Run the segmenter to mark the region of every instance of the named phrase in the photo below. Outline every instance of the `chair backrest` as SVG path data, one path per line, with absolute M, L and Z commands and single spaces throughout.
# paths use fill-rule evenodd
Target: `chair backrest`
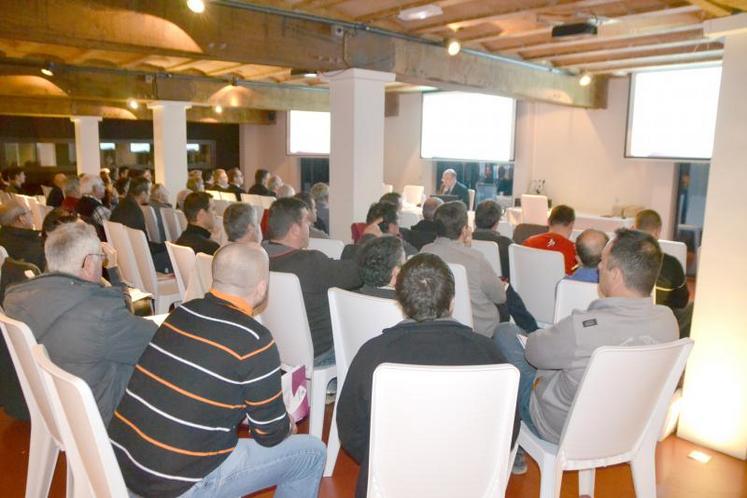
M 497 229 L 498 233 L 510 239 L 513 239 L 514 229 L 514 225 L 507 221 L 500 221 Z
M 570 280 L 564 278 L 558 282 L 556 289 L 554 316 L 553 323 L 557 323 L 562 319 L 570 315 L 573 310 L 587 310 L 591 302 L 599 298 L 598 291 L 598 284 L 594 283 Z
M 241 194 L 241 201 L 248 203 L 255 206 L 259 206 L 264 208 L 264 205 L 262 201 L 261 196 L 254 194 Z
M 474 208 L 474 204 L 476 192 L 474 189 L 468 189 L 468 202 L 469 200 L 468 210 L 473 210 Z
M 155 211 L 153 207 L 148 205 L 140 205 L 140 208 L 144 216 L 147 235 L 149 240 L 155 242 L 162 242 Z
M 519 378 L 519 372 L 511 365 L 453 366 L 426 366 L 385 363 L 378 366 L 373 375 L 368 487 L 368 497 L 393 498 L 423 496 L 434 498 L 464 496 L 484 498 L 504 496 L 509 475 L 508 466 Z M 443 431 L 446 427 L 460 429 Z
M 379 335 L 384 329 L 395 325 L 406 318 L 397 302 L 393 300 L 369 296 L 332 287 L 328 292 L 332 330 L 335 349 L 335 356 L 338 385 L 342 386 L 350 364 L 361 346 L 370 339 Z
M 165 207 L 160 208 L 161 217 L 163 221 L 165 236 L 167 241 L 175 241 L 181 234 L 181 232 L 174 208 Z
M 509 247 L 509 260 L 511 280 L 511 285 L 522 298 L 529 312 L 534 316 L 537 321 L 549 324 L 553 321 L 555 302 L 555 289 L 557 284 L 565 275 L 563 255 L 559 252 L 526 247 L 511 243 Z
M 81 379 L 68 373 L 54 364 L 49 358 L 43 345 L 36 345 L 33 352 L 34 359 L 40 367 L 55 414 L 66 450 L 67 462 L 71 467 L 77 495 L 101 498 L 125 498 L 129 495 L 104 424 L 102 420 L 90 387 Z M 79 493 L 78 487 L 87 488 L 85 492 L 81 489 Z
M 522 244 L 528 238 L 535 235 L 547 232 L 549 228 L 545 225 L 540 225 L 524 223 L 520 223 L 513 228 L 512 235 L 512 240 L 517 244 Z
M 159 289 L 156 271 L 145 234 L 141 230 L 124 227 L 126 235 L 129 239 L 141 279 L 144 286 L 143 290 L 152 294 L 157 299 L 159 295 Z
M 454 277 L 455 285 L 455 299 L 452 317 L 467 326 L 473 327 L 473 320 L 471 298 L 466 270 L 464 266 L 459 264 L 447 263 Z
M 271 196 L 259 196 L 262 207 L 266 210 L 269 209 L 276 199 L 275 197 Z
M 393 185 L 384 183 L 383 186 L 382 196 L 384 194 L 393 192 Z
M 193 249 L 189 247 L 178 245 L 166 240 L 165 244 L 170 258 L 179 291 L 180 298 L 183 302 L 186 290 L 189 285 L 189 280 L 192 270 L 195 265 L 196 257 Z
M 684 272 L 687 272 L 687 247 L 685 243 L 677 241 L 664 240 L 660 239 L 658 242 L 663 252 L 672 256 L 678 260 L 682 266 Z
M 417 214 L 410 211 L 400 211 L 398 222 L 400 227 L 405 228 L 409 228 L 416 224 L 420 221 L 421 217 Z
M 216 190 L 205 190 L 205 192 L 209 194 L 214 199 L 212 200 L 217 200 L 221 198 L 221 192 Z
M 693 345 L 693 340 L 683 339 L 675 342 L 642 346 L 607 346 L 598 348 L 592 355 L 570 410 L 560 441 L 559 456 L 572 465 L 573 461 L 596 460 L 602 459 L 606 465 L 627 461 L 634 455 L 645 438 L 657 440 L 671 399 Z
M 141 277 L 139 267 L 129 238 L 125 230 L 125 226 L 119 223 L 108 221 L 104 221 L 104 227 L 107 239 L 114 247 L 117 252 L 117 262 L 121 272 L 122 277 L 138 289 L 145 290 L 143 280 Z
M 4 261 L 8 256 L 7 250 L 2 246 L 0 246 L 0 266 L 1 268 Z
M 232 202 L 236 202 L 237 200 L 236 195 L 234 192 L 230 192 L 226 191 L 228 192 L 220 192 L 220 199 L 226 201 Z
M 424 186 L 420 185 L 405 185 L 402 194 L 404 202 L 411 205 L 420 205 L 424 191 Z
M 341 240 L 328 239 L 310 238 L 309 240 L 308 249 L 318 250 L 326 255 L 330 258 L 339 260 L 342 254 L 345 245 Z
M 203 292 L 207 292 L 212 286 L 212 266 L 213 256 L 203 253 L 197 253 L 195 259 L 196 275 Z
M 41 187 L 43 194 L 45 198 L 49 196 L 49 194 L 52 190 L 52 187 L 44 185 L 41 185 Z
M 33 220 L 34 230 L 41 230 L 44 216 L 46 212 L 42 209 L 46 205 L 41 203 L 35 198 L 30 198 L 29 207 L 31 211 Z
M 522 219 L 522 223 L 526 223 L 542 225 L 547 225 L 548 219 L 548 206 L 549 206 L 547 197 L 543 195 L 522 194 L 521 197 Z
M 179 234 L 184 231 L 187 227 L 188 225 L 188 221 L 184 212 L 180 210 L 175 210 L 177 220 L 180 230 Z
M 496 242 L 490 241 L 474 240 L 473 238 L 471 247 L 483 254 L 495 272 L 499 276 L 503 275 L 500 261 L 500 256 L 498 244 Z
M 30 415 L 32 424 L 42 424 L 60 447 L 64 447 L 63 441 L 42 379 L 40 370 L 34 361 L 32 351 L 37 344 L 36 340 L 28 326 L 24 323 L 7 317 L 4 313 L 0 312 L 0 328 L 15 368 Z
M 276 342 L 282 363 L 288 366 L 306 365 L 306 377 L 310 378 L 313 372 L 313 364 L 314 354 L 309 325 L 300 284 L 297 275 L 290 273 L 270 272 L 270 276 L 266 306 L 260 315 L 262 322 L 271 332 Z
M 215 212 L 217 216 L 222 216 L 227 207 L 233 202 L 235 202 L 235 195 L 231 193 L 228 193 L 234 197 L 232 201 L 221 199 L 212 199 L 215 207 Z

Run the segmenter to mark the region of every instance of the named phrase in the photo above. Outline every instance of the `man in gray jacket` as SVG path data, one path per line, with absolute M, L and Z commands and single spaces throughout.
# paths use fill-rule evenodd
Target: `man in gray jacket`
M 536 331 L 528 335 L 524 351 L 516 334 L 524 332 L 510 324 L 501 325 L 496 332 L 495 340 L 499 348 L 520 371 L 519 404 L 521 418 L 539 437 L 558 444 L 570 407 L 593 351 L 602 346 L 640 345 L 668 342 L 679 339 L 676 321 L 670 309 L 653 303 L 651 292 L 656 281 L 662 261 L 662 252 L 656 240 L 648 234 L 631 230 L 619 229 L 616 238 L 605 247 L 599 267 L 599 292 L 602 297 L 591 303 L 587 311 L 576 311 L 550 328 Z
M 85 380 L 92 390 L 105 425 L 109 423 L 115 408 L 121 399 L 134 367 L 156 330 L 156 325 L 152 322 L 133 315 L 127 309 L 121 287 L 104 287 L 100 284 L 104 254 L 94 227 L 79 221 L 60 225 L 50 233 L 45 243 L 45 254 L 49 273 L 10 287 L 3 303 L 7 315 L 28 324 L 38 343 L 45 345 L 53 362 L 70 373 Z

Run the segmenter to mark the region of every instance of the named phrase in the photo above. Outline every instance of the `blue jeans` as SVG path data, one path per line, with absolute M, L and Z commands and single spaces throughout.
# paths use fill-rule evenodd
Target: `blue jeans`
M 223 463 L 179 498 L 233 498 L 246 495 L 276 485 L 275 498 L 317 498 L 319 485 L 326 459 L 326 447 L 318 438 L 307 435 L 294 435 L 274 447 L 263 447 L 251 439 L 239 439 L 236 448 Z
M 496 327 L 493 339 L 506 360 L 517 368 L 520 374 L 518 397 L 519 412 L 521 419 L 535 434 L 539 435 L 537 430 L 532 421 L 529 406 L 532 388 L 536 375 L 537 370 L 532 365 L 528 363 L 525 357 L 525 350 L 517 338 L 517 334 L 526 335 L 524 331 L 514 324 L 505 322 L 507 323 L 501 323 Z

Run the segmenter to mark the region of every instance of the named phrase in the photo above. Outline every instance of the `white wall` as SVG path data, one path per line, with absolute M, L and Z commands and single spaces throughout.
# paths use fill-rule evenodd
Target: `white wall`
M 298 191 L 300 187 L 300 167 L 298 157 L 286 155 L 286 134 L 287 112 L 277 112 L 276 122 L 272 125 L 260 125 L 244 124 L 240 125 L 240 165 L 245 177 L 245 183 L 248 189 L 254 182 L 254 174 L 256 170 L 262 168 L 280 176 L 284 182 L 290 184 Z

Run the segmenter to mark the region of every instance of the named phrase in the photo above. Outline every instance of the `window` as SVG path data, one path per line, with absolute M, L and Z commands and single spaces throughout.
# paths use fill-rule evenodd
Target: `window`
M 331 124 L 329 112 L 298 111 L 290 110 L 288 118 L 288 138 L 287 142 L 288 154 L 293 155 L 328 155 L 330 152 L 330 128 Z
M 421 143 L 421 157 L 431 159 L 447 159 L 473 161 L 507 162 L 513 160 L 514 149 L 515 103 L 513 99 L 497 96 L 457 92 L 436 92 L 423 94 L 423 105 Z
M 642 72 L 633 75 L 631 90 L 626 150 L 626 156 L 649 158 L 709 159 L 712 153 L 715 129 L 721 71 L 721 66 L 712 66 L 682 69 Z

